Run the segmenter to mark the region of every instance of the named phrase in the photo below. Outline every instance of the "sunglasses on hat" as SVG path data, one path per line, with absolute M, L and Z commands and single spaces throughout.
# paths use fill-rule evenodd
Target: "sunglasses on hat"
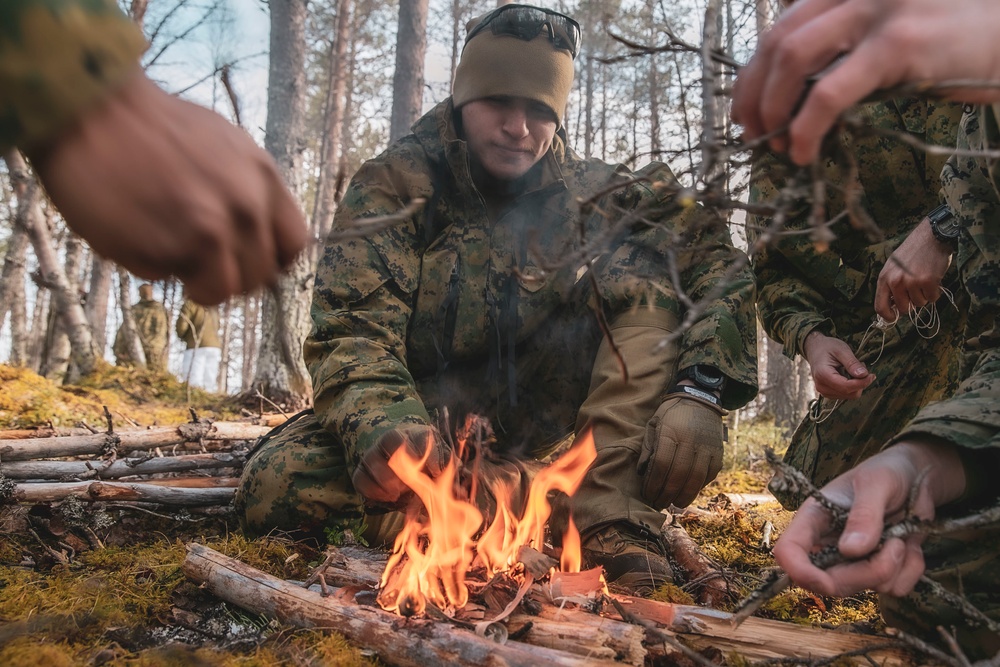
M 550 40 L 556 48 L 568 50 L 574 59 L 577 55 L 581 38 L 581 28 L 578 22 L 567 16 L 555 11 L 522 4 L 506 4 L 488 13 L 468 34 L 465 44 L 482 31 L 489 27 L 494 35 L 510 35 L 526 41 L 534 40 L 542 30 L 546 30 Z

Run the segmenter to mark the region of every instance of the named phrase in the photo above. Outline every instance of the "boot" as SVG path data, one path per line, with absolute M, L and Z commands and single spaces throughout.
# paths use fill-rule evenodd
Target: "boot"
M 632 595 L 647 596 L 657 588 L 673 581 L 673 574 L 663 539 L 629 523 L 614 523 L 605 526 L 589 537 L 582 545 L 583 560 L 591 567 L 603 566 L 608 583 Z

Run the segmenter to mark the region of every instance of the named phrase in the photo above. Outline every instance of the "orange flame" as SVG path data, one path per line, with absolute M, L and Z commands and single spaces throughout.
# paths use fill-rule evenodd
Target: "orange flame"
M 428 601 L 441 609 L 463 607 L 469 599 L 465 576 L 474 562 L 480 563 L 491 573 L 508 571 L 516 565 L 518 549 L 526 545 L 542 550 L 545 525 L 552 511 L 546 495 L 554 489 L 571 496 L 576 492 L 587 470 L 597 456 L 590 430 L 582 434 L 568 451 L 554 463 L 539 472 L 532 483 L 521 519 L 515 518 L 513 490 L 504 484 L 492 489 L 497 505 L 495 514 L 477 542 L 476 537 L 483 523 L 483 516 L 475 505 L 456 495 L 457 463 L 452 460 L 437 478 L 432 479 L 422 471 L 427 457 L 415 457 L 403 446 L 389 460 L 389 466 L 423 503 L 423 507 L 410 510 L 382 577 L 378 602 L 384 609 L 407 615 L 422 614 Z M 564 539 L 561 568 L 578 573 L 581 563 L 580 536 L 571 519 Z

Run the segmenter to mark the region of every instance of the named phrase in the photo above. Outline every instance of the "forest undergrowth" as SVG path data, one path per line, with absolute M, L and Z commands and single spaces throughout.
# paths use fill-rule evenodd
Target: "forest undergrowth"
M 0 506 L 0 664 L 8 667 L 98 665 L 150 667 L 181 665 L 261 666 L 372 665 L 379 661 L 339 636 L 287 627 L 221 602 L 184 578 L 181 568 L 187 542 L 197 541 L 273 575 L 287 579 L 303 580 L 323 559 L 323 545 L 295 542 L 279 536 L 251 540 L 243 536 L 232 513 L 203 516 L 182 511 L 170 516 L 126 509 L 95 509 L 78 500 L 31 506 Z M 233 419 L 240 413 L 226 398 L 192 391 L 168 377 L 154 376 L 135 370 L 108 369 L 81 385 L 59 387 L 29 372 L 0 365 L 0 429 L 86 424 L 101 427 L 105 405 L 114 416 L 142 426 L 176 424 L 189 420 L 192 409 L 202 418 Z M 764 493 L 769 474 L 763 455 L 765 447 L 782 448 L 787 433 L 767 421 L 743 424 L 729 449 L 723 474 L 705 489 L 680 521 L 706 554 L 724 568 L 737 591 L 744 594 L 757 586 L 774 563 L 770 548 L 792 516 L 775 502 L 736 506 L 724 494 Z M 847 626 L 856 631 L 880 629 L 875 596 L 865 595 L 843 600 L 819 597 L 794 587 L 769 602 L 758 614 L 765 617 L 824 627 Z M 666 586 L 652 594 L 656 600 L 689 603 L 692 599 L 678 586 Z M 737 656 L 728 656 L 726 664 L 743 664 Z

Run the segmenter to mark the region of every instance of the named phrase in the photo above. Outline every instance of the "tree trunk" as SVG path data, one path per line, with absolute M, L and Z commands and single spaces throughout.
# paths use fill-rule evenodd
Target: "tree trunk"
M 282 177 L 293 193 L 300 195 L 300 139 L 304 126 L 306 0 L 270 0 L 270 62 L 265 147 L 275 159 Z M 308 404 L 311 397 L 311 386 L 301 352 L 303 342 L 308 329 L 308 311 L 312 285 L 311 263 L 308 252 L 303 252 L 264 298 L 262 342 L 253 384 L 274 402 L 296 409 Z
M 9 239 L 0 281 L 0 327 L 2 327 L 5 315 L 9 311 L 12 342 L 10 364 L 22 367 L 28 363 L 26 298 L 25 289 L 27 248 L 29 244 L 29 238 L 24 228 L 16 224 Z
M 58 295 L 47 281 L 42 278 L 41 285 L 50 289 L 56 307 L 50 310 L 50 344 L 44 376 L 60 383 L 73 382 L 84 373 L 79 364 L 73 360 L 73 342 L 70 337 L 65 318 L 61 313 L 62 309 Z M 79 305 L 81 314 L 83 313 L 79 287 L 81 266 L 84 252 L 83 240 L 68 231 L 66 238 L 66 245 L 64 253 L 64 264 L 69 293 L 73 303 Z M 47 219 L 41 222 L 47 232 L 51 227 L 51 215 L 48 211 Z M 57 246 L 54 253 L 58 255 Z
M 243 297 L 242 357 L 241 380 L 240 392 L 245 392 L 249 390 L 253 381 L 253 371 L 255 366 L 257 354 L 259 301 L 255 296 L 247 295 Z
M 337 12 L 337 24 L 335 40 L 330 49 L 328 89 L 326 104 L 325 127 L 318 182 L 316 187 L 317 198 L 312 225 L 314 236 L 324 240 L 331 229 L 335 212 L 339 182 L 346 177 L 341 172 L 341 136 L 344 114 L 347 65 L 346 61 L 347 47 L 351 37 L 350 32 L 353 0 L 339 0 Z M 315 266 L 322 248 L 316 243 L 311 249 L 312 254 L 311 263 Z
M 94 254 L 92 258 L 89 290 L 84 309 L 93 333 L 95 346 L 99 355 L 103 358 L 107 344 L 107 321 L 109 297 L 113 267 L 112 263 Z
M 220 393 L 227 394 L 229 393 L 228 381 L 231 351 L 232 347 L 232 299 L 228 299 L 222 307 L 220 318 L 222 328 L 221 337 L 220 359 L 219 372 L 217 380 L 217 386 Z
M 426 48 L 427 17 L 429 0 L 400 0 L 395 69 L 393 81 L 393 101 L 390 125 L 390 143 L 408 133 L 411 126 L 421 116 L 424 81 L 424 63 Z
M 97 361 L 90 329 L 78 297 L 53 247 L 48 227 L 41 209 L 39 184 L 32 178 L 24 198 L 18 203 L 17 224 L 27 230 L 37 258 L 42 281 L 52 292 L 57 301 L 59 315 L 72 346 L 72 357 L 82 374 L 88 374 L 94 370 Z M 23 158 L 15 151 L 10 151 L 4 157 L 11 172 L 28 173 Z M 70 267 L 70 259 L 65 262 Z
M 135 322 L 131 301 L 131 279 L 129 273 L 119 267 L 118 271 L 119 289 L 119 302 L 122 315 L 122 334 L 125 340 L 126 352 L 136 367 L 144 368 L 148 365 Z

